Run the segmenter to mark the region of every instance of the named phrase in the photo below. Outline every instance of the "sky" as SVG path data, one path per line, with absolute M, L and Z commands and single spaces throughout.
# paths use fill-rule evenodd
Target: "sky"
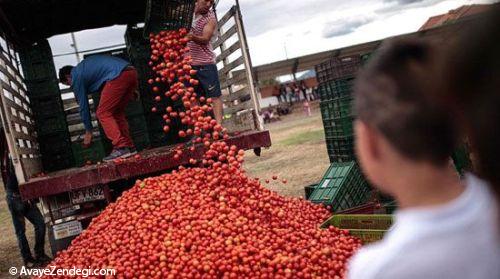
M 496 1 L 492 0 L 357 0 L 301 0 L 239 0 L 252 60 L 254 66 L 265 64 L 281 60 L 380 39 L 387 37 L 416 31 L 429 17 L 445 13 L 462 5 L 492 3 Z M 113 26 L 106 28 L 88 30 L 75 33 L 77 44 L 80 51 L 124 43 L 125 26 Z M 75 51 L 71 46 L 71 38 L 69 34 L 53 36 L 49 40 L 54 55 Z M 54 57 L 56 69 L 67 64 L 76 64 L 76 55 Z M 234 4 L 236 0 L 220 0 L 217 9 L 217 13 L 220 18 Z

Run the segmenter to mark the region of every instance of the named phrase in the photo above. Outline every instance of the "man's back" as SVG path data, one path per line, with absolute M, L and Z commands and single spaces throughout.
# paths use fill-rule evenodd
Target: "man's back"
M 86 92 L 87 94 L 91 92 L 97 92 L 106 81 L 112 80 L 119 76 L 120 74 L 130 63 L 120 58 L 107 55 L 94 55 L 85 59 L 81 62 L 73 69 L 72 73 L 73 83 L 83 83 L 89 92 Z

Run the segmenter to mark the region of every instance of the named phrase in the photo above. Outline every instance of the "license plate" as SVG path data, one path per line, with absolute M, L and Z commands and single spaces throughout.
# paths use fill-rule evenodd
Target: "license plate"
M 78 204 L 97 200 L 101 200 L 105 199 L 104 190 L 104 186 L 100 185 L 92 187 L 91 187 L 78 190 L 71 192 L 71 200 L 73 204 Z
M 80 234 L 82 231 L 82 226 L 80 222 L 78 221 L 70 221 L 70 222 L 54 225 L 53 228 L 54 238 L 57 240 Z

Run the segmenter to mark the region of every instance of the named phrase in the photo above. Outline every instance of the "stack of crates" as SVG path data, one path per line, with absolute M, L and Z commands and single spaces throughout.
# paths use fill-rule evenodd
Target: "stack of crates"
M 151 32 L 157 32 L 163 30 L 172 30 L 182 28 L 190 29 L 194 12 L 195 0 L 148 0 L 146 8 L 145 25 L 145 31 L 144 29 L 145 36 Z
M 315 203 L 320 203 L 331 207 L 332 211 L 335 212 L 352 208 L 364 204 L 370 196 L 371 190 L 369 185 L 363 176 L 359 167 L 355 161 L 349 161 L 351 162 L 332 163 L 320 182 L 315 188 L 309 197 L 309 200 Z
M 332 211 L 336 212 L 358 206 L 367 202 L 371 195 L 371 188 L 362 173 L 356 161 L 354 146 L 353 121 L 355 117 L 352 110 L 353 97 L 352 93 L 355 77 L 362 64 L 369 59 L 370 54 L 363 54 L 331 59 L 316 66 L 316 71 L 318 82 L 318 92 L 321 100 L 320 105 L 328 154 L 331 164 L 320 183 L 316 186 L 308 199 L 316 203 L 320 203 L 331 206 Z
M 37 130 L 37 137 L 42 157 L 42 161 L 45 171 L 56 171 L 74 166 L 70 137 L 57 77 L 50 46 L 47 40 L 43 40 L 31 46 L 21 50 L 20 55 L 20 59 L 23 66 L 23 70 L 33 113 L 34 114 Z
M 155 76 L 149 65 L 150 57 L 151 53 L 149 39 L 144 39 L 144 28 L 134 25 L 128 25 L 125 35 L 125 41 L 127 46 L 127 50 L 130 61 L 137 70 L 139 78 L 139 88 L 142 104 L 147 125 L 148 133 L 152 147 L 157 147 L 179 143 L 185 141 L 177 135 L 176 131 L 180 129 L 182 125 L 178 119 L 172 119 L 170 126 L 171 129 L 169 133 L 165 133 L 163 129 L 165 122 L 162 117 L 163 113 L 168 106 L 172 106 L 175 110 L 182 108 L 182 103 L 180 100 L 173 102 L 164 98 L 158 103 L 153 98 L 159 94 L 152 92 L 152 85 L 147 81 Z M 168 88 L 165 83 L 156 83 L 160 90 L 159 92 L 166 92 Z M 158 112 L 154 113 L 151 111 L 154 106 Z
M 347 162 L 355 160 L 354 148 L 353 125 L 353 116 L 351 108 L 352 104 L 352 90 L 354 82 L 354 77 L 361 65 L 361 56 L 348 56 L 350 57 L 334 58 L 316 66 L 316 71 L 319 84 L 318 89 L 321 101 L 320 105 L 324 128 L 328 154 L 331 162 Z

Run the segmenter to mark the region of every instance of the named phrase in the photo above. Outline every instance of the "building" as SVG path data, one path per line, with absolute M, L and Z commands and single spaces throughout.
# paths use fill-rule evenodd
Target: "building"
M 425 30 L 447 24 L 455 22 L 467 18 L 476 16 L 490 9 L 494 4 L 475 4 L 473 5 L 465 5 L 460 7 L 456 9 L 450 10 L 448 13 L 434 16 L 429 18 L 420 28 L 419 31 Z

